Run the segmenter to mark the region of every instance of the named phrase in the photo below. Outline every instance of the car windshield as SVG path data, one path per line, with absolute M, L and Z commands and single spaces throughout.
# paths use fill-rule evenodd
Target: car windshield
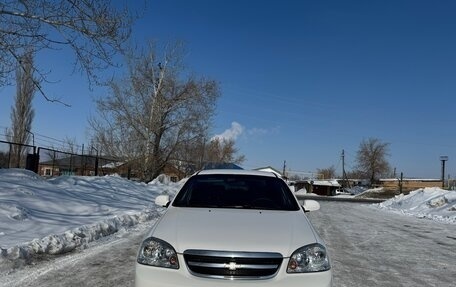
M 188 180 L 173 202 L 173 206 L 180 207 L 226 208 L 262 209 L 277 210 L 299 210 L 299 206 L 289 188 L 281 179 L 273 177 L 253 175 L 226 175 L 197 175 Z

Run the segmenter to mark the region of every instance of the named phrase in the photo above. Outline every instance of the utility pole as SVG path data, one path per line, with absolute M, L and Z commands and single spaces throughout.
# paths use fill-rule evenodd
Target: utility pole
M 283 168 L 283 172 L 282 175 L 285 179 L 286 177 L 286 173 L 285 175 L 286 169 L 286 160 L 284 160 Z
M 445 162 L 448 160 L 448 156 L 440 156 L 440 158 L 442 165 L 442 171 L 441 176 L 442 184 L 442 188 L 446 187 L 445 186 Z
M 341 154 L 342 160 L 342 174 L 344 178 L 345 172 L 345 161 L 344 157 L 345 159 L 344 148 L 342 151 L 342 156 Z
M 348 179 L 345 171 L 345 153 L 343 148 L 341 157 L 342 159 L 342 178 L 343 176 L 342 187 L 344 188 L 348 186 L 347 181 L 348 183 Z

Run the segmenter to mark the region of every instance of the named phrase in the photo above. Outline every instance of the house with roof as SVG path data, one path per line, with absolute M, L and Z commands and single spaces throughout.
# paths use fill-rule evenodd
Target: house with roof
M 56 158 L 45 161 L 39 163 L 38 172 L 39 175 L 46 177 L 58 176 L 63 175 L 90 175 L 91 172 L 94 173 L 94 169 L 95 163 L 93 160 L 87 159 L 81 156 L 75 155 L 62 158 Z
M 55 158 L 45 161 L 40 162 L 38 168 L 38 174 L 45 177 L 50 177 L 54 176 L 67 175 L 92 176 L 100 174 L 104 175 L 108 174 L 117 173 L 123 168 L 123 164 L 121 163 L 101 158 L 91 156 L 75 155 L 71 155 L 60 158 Z

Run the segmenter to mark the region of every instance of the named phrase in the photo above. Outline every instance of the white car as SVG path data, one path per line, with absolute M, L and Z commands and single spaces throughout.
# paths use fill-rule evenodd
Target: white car
M 135 283 L 137 287 L 192 286 L 196 287 L 241 286 L 288 286 L 327 287 L 332 285 L 332 273 L 327 249 L 307 218 L 305 212 L 319 209 L 319 202 L 308 200 L 301 206 L 284 181 L 272 173 L 240 170 L 206 170 L 193 175 L 186 183 L 171 202 L 168 196 L 158 196 L 155 201 L 158 205 L 167 207 L 166 212 L 154 226 L 143 241 L 138 252 L 135 274 Z

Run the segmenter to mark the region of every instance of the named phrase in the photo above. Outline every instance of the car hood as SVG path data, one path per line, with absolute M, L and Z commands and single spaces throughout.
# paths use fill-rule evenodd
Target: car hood
M 277 211 L 265 210 L 231 209 L 187 208 L 170 207 L 153 229 L 150 235 L 166 241 L 172 245 L 179 254 L 188 249 L 196 249 L 226 251 L 269 252 L 277 252 L 288 258 L 296 249 L 305 245 L 317 242 L 318 238 L 303 211 Z

